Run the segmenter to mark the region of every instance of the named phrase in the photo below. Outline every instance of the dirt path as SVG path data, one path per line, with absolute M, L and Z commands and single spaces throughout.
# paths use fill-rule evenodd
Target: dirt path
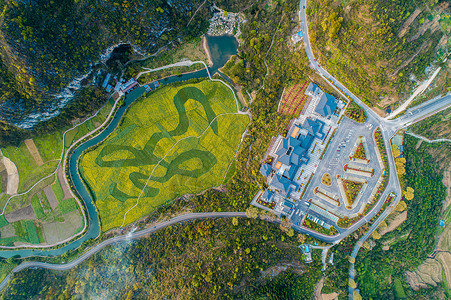
M 67 199 L 73 198 L 71 193 L 70 190 L 70 189 L 65 180 L 64 173 L 61 166 L 58 169 L 57 173 L 58 179 L 62 188 L 64 195 L 64 200 Z
M 6 169 L 7 175 L 7 187 L 6 192 L 8 195 L 12 195 L 16 194 L 18 189 L 19 183 L 19 174 L 16 166 L 11 160 L 6 157 L 3 157 L 2 161 Z
M 24 141 L 30 153 L 33 157 L 38 167 L 39 166 L 40 166 L 44 164 L 44 163 L 33 140 L 32 139 L 28 139 Z
M 407 32 L 409 27 L 414 20 L 422 11 L 422 10 L 417 8 L 407 19 L 401 27 L 398 34 L 398 37 L 402 38 Z
M 325 279 L 323 276 L 318 283 L 316 285 L 314 291 L 314 299 L 317 300 L 322 300 L 321 292 L 324 284 Z

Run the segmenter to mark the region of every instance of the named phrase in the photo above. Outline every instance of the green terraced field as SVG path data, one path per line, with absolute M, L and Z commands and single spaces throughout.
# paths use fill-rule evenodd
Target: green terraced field
M 232 93 L 223 83 L 204 81 L 196 84 L 189 84 L 177 87 L 167 86 L 156 91 L 139 100 L 129 108 L 117 130 L 99 146 L 86 153 L 80 160 L 80 173 L 94 195 L 101 219 L 102 227 L 104 231 L 121 225 L 126 212 L 124 225 L 132 222 L 152 212 L 157 206 L 188 193 L 198 193 L 206 189 L 221 185 L 249 120 L 248 116 L 237 114 L 237 106 Z

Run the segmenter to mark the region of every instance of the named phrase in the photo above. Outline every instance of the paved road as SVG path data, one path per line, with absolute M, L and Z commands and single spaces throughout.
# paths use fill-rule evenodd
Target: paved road
M 342 84 L 319 65 L 312 52 L 308 32 L 308 24 L 306 18 L 305 8 L 307 4 L 307 0 L 300 0 L 300 16 L 301 24 L 304 34 L 304 42 L 307 55 L 310 62 L 310 66 L 321 76 L 327 80 L 333 83 L 333 87 L 343 96 L 345 94 L 361 106 L 367 114 L 368 122 L 372 123 L 376 121 L 380 125 L 385 147 L 387 151 L 387 155 L 389 167 L 389 177 L 387 186 L 384 192 L 375 206 L 367 215 L 345 231 L 339 234 L 340 240 L 347 236 L 367 222 L 378 213 L 389 193 L 394 192 L 396 196 L 392 203 L 393 207 L 397 205 L 401 198 L 401 191 L 397 175 L 393 156 L 391 150 L 390 140 L 397 131 L 408 124 L 411 119 L 407 118 L 402 119 L 395 122 L 388 122 L 378 115 L 362 101 L 352 93 Z M 412 111 L 410 118 L 417 119 L 419 115 L 424 113 L 425 109 L 424 107 L 417 111 Z M 438 109 L 435 104 L 427 104 L 426 106 L 434 110 Z M 378 227 L 374 224 L 367 233 L 368 235 Z M 378 220 L 382 221 L 390 213 L 386 212 Z M 360 243 L 357 243 L 355 251 L 356 256 L 359 248 L 360 250 Z M 352 300 L 352 292 L 350 296 Z
M 423 103 L 419 105 L 405 111 L 405 114 L 398 118 L 393 120 L 388 120 L 384 122 L 387 126 L 391 127 L 400 128 L 406 127 L 415 123 L 429 116 L 447 108 L 451 107 L 451 94 L 449 94 L 439 98 L 438 97 Z
M 412 95 L 408 99 L 392 112 L 384 119 L 391 119 L 393 118 L 406 109 L 415 98 L 424 92 L 424 91 L 431 83 L 438 74 L 442 68 L 440 66 L 432 75 L 429 79 L 425 81 L 419 86 L 417 88 Z
M 385 210 L 377 219 L 366 233 L 361 238 L 356 244 L 351 254 L 351 258 L 352 257 L 355 259 L 357 255 L 359 250 L 363 244 L 369 237 L 377 228 L 381 222 L 387 218 L 393 210 L 398 202 L 392 202 Z M 355 276 L 356 274 L 355 269 L 355 265 L 354 263 L 350 263 L 349 276 L 349 278 L 355 280 Z M 354 289 L 350 287 L 349 288 L 349 299 L 353 299 L 353 293 Z
M 166 221 L 159 223 L 152 227 L 147 228 L 143 230 L 115 237 L 108 239 L 93 247 L 74 260 L 64 264 L 55 264 L 31 261 L 22 263 L 13 270 L 0 284 L 0 291 L 5 287 L 12 274 L 28 268 L 42 268 L 54 270 L 68 270 L 80 264 L 94 254 L 106 247 L 115 243 L 121 242 L 133 239 L 138 239 L 155 232 L 159 230 L 177 223 L 195 219 L 212 218 L 246 217 L 245 212 L 207 212 L 205 213 L 190 213 L 178 216 Z

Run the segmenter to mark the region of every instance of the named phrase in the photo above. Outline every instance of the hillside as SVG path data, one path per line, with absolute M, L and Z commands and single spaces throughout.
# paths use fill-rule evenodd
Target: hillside
M 377 0 L 368 1 L 354 0 L 349 1 L 327 0 L 314 0 L 309 3 L 306 11 L 309 22 L 309 32 L 315 56 L 320 64 L 365 102 L 380 109 L 396 107 L 401 101 L 406 99 L 418 82 L 426 79 L 445 57 L 449 50 L 450 18 L 450 10 L 448 1 L 435 1 L 425 0 L 419 1 L 397 0 L 388 2 Z
M 185 1 L 142 0 L 136 1 L 89 1 L 85 0 L 41 1 L 10 1 L 0 0 L 0 6 L 2 13 L 0 17 L 0 51 L 1 55 L 0 74 L 0 114 L 2 118 L 26 128 L 31 127 L 37 122 L 29 118 L 24 121 L 26 115 L 38 112 L 34 119 L 41 121 L 53 116 L 70 100 L 74 92 L 80 87 L 96 81 L 97 70 L 107 67 L 103 64 L 115 46 L 126 43 L 131 45 L 135 51 L 142 55 L 148 55 L 177 38 L 187 39 L 197 35 L 205 30 L 208 24 L 209 8 L 199 9 L 188 27 L 189 18 L 199 6 L 201 0 Z

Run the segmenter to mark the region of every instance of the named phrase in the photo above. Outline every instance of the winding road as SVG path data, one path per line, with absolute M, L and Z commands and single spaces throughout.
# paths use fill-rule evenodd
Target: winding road
M 390 214 L 392 210 L 399 202 L 401 198 L 401 190 L 392 153 L 390 140 L 395 135 L 397 131 L 451 106 L 451 96 L 450 94 L 427 101 L 406 111 L 403 116 L 393 120 L 388 120 L 381 117 L 377 114 L 360 99 L 346 88 L 343 84 L 326 71 L 317 61 L 314 56 L 311 47 L 308 31 L 308 24 L 306 14 L 307 0 L 300 0 L 300 6 L 299 17 L 303 34 L 303 39 L 306 53 L 310 63 L 310 67 L 320 75 L 324 79 L 329 82 L 334 89 L 341 95 L 346 98 L 350 98 L 362 107 L 368 115 L 368 122 L 377 121 L 381 128 L 388 159 L 389 167 L 389 181 L 386 188 L 375 207 L 363 218 L 346 231 L 340 234 L 340 240 L 361 226 L 377 214 L 381 208 L 388 194 L 392 192 L 396 195 L 390 206 L 385 210 L 368 231 L 357 243 L 351 256 L 355 258 L 362 244 L 386 217 Z M 354 264 L 351 265 L 349 273 L 352 280 L 355 275 Z M 349 298 L 353 300 L 353 289 L 349 287 Z M 399 109 L 396 114 L 402 113 Z
M 114 237 L 104 241 L 91 248 L 74 260 L 70 262 L 62 264 L 55 264 L 31 261 L 22 263 L 13 269 L 11 273 L 0 283 L 0 291 L 6 286 L 12 274 L 28 268 L 42 268 L 54 270 L 68 270 L 80 264 L 88 258 L 106 247 L 113 244 L 129 240 L 138 239 L 164 228 L 178 223 L 196 219 L 211 218 L 221 218 L 242 217 L 246 217 L 245 212 L 208 212 L 204 213 L 191 213 L 180 215 L 171 219 L 159 223 L 154 226 L 138 231 Z
M 393 120 L 386 120 L 378 115 L 362 101 L 331 75 L 324 69 L 320 65 L 316 60 L 312 52 L 308 32 L 308 25 L 304 8 L 307 4 L 307 0 L 300 0 L 300 19 L 304 34 L 304 43 L 306 52 L 312 69 L 316 71 L 321 77 L 330 82 L 333 88 L 341 95 L 345 98 L 350 98 L 360 105 L 366 112 L 370 122 L 377 122 L 381 127 L 388 158 L 389 168 L 389 181 L 385 190 L 379 201 L 375 206 L 367 215 L 345 231 L 335 236 L 325 236 L 307 229 L 300 231 L 309 234 L 324 241 L 332 243 L 337 243 L 367 222 L 378 213 L 389 193 L 393 192 L 396 196 L 389 207 L 386 209 L 356 245 L 351 256 L 355 258 L 362 244 L 385 218 L 389 215 L 392 210 L 398 203 L 401 198 L 401 191 L 395 167 L 394 159 L 390 150 L 391 149 L 390 140 L 398 130 L 414 123 L 426 117 L 451 106 L 451 95 L 431 100 L 411 109 L 407 110 L 403 116 Z M 24 262 L 15 268 L 0 284 L 0 291 L 5 287 L 12 274 L 27 268 L 43 268 L 55 270 L 68 270 L 80 264 L 95 253 L 112 244 L 129 240 L 141 238 L 156 231 L 177 223 L 196 219 L 209 218 L 247 217 L 244 212 L 207 212 L 205 213 L 191 213 L 178 216 L 145 229 L 108 239 L 91 248 L 73 261 L 63 264 L 54 264 L 39 262 Z M 208 70 L 207 66 L 202 62 L 197 62 L 186 61 L 155 69 L 149 69 L 139 74 L 157 71 L 166 68 L 177 66 L 189 66 L 195 63 L 203 63 Z M 354 278 L 355 274 L 354 265 L 352 264 L 349 272 L 350 278 Z M 353 291 L 350 287 L 350 299 Z

